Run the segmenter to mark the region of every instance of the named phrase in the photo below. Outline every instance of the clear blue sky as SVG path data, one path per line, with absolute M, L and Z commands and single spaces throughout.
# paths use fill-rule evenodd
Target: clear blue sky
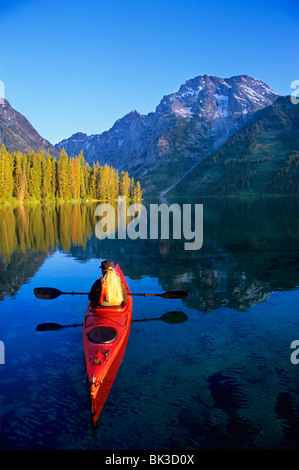
M 155 110 L 163 96 L 175 92 L 187 79 L 206 74 L 225 78 L 240 74 L 246 74 L 262 80 L 278 93 L 285 95 L 292 93 L 290 85 L 293 80 L 299 80 L 299 61 L 298 57 L 299 37 L 299 9 L 297 0 L 226 0 L 68 0 L 0 0 L 0 79 L 5 85 L 5 97 L 15 109 L 24 114 L 39 133 L 53 144 L 79 131 L 89 134 L 100 133 L 110 128 L 115 121 L 135 109 L 143 115 Z

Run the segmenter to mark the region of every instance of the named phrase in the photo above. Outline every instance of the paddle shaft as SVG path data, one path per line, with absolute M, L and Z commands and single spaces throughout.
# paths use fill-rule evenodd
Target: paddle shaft
M 63 292 L 55 288 L 45 287 L 43 288 L 35 288 L 34 293 L 37 298 L 44 299 L 54 299 L 62 295 L 88 295 L 90 292 Z M 189 293 L 182 291 L 168 291 L 170 292 L 165 292 L 161 294 L 134 293 L 128 293 L 128 295 L 135 296 L 154 296 L 163 298 L 174 299 L 181 299 L 187 296 Z
M 61 294 L 66 295 L 87 295 L 90 293 L 88 292 L 60 292 L 60 295 L 63 295 Z
M 127 295 L 136 296 L 144 296 L 142 297 L 149 296 L 162 296 L 165 294 L 156 294 L 138 293 L 127 293 Z M 59 294 L 68 295 L 87 295 L 90 293 L 82 292 L 62 292 Z
M 155 318 L 146 318 L 142 319 L 132 320 L 132 324 L 134 322 L 143 322 L 157 320 L 163 320 L 163 318 L 161 317 L 157 317 Z
M 167 312 L 160 317 L 152 318 L 146 318 L 142 319 L 132 320 L 132 323 L 139 322 L 144 322 L 156 320 L 161 320 L 167 323 L 182 323 L 188 320 L 187 315 L 183 312 L 177 311 L 172 312 Z M 78 324 L 62 325 L 55 323 L 45 323 L 37 326 L 35 331 L 49 331 L 58 330 L 66 328 L 83 326 L 83 324 Z
M 165 292 L 167 293 L 157 294 L 139 293 L 127 293 L 127 295 L 136 296 L 144 296 L 142 297 L 151 296 L 158 296 L 162 297 L 166 295 L 164 294 L 170 294 L 171 296 L 171 292 Z M 87 295 L 90 293 L 88 292 L 61 292 L 61 294 L 66 295 Z

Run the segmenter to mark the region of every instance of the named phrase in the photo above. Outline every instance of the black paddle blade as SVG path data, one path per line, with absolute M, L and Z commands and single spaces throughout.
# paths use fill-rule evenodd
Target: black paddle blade
M 171 291 L 167 292 L 163 293 L 165 294 L 160 294 L 160 298 L 161 297 L 169 299 L 180 299 L 185 298 L 188 294 L 187 292 L 183 291 Z
M 160 319 L 169 324 L 185 323 L 184 322 L 188 321 L 188 317 L 184 312 L 180 311 L 173 311 L 163 314 L 162 318 Z
M 38 325 L 37 324 L 36 331 L 51 331 L 58 330 L 63 328 L 65 327 L 61 325 L 56 323 L 43 323 Z
M 43 323 L 38 325 L 37 324 L 36 331 L 53 331 L 67 328 L 74 327 L 83 326 L 83 324 L 75 324 L 65 325 L 61 325 L 57 323 Z
M 42 287 L 38 288 L 35 288 L 34 290 L 34 294 L 37 298 L 42 299 L 54 299 L 61 295 L 62 292 L 59 290 L 55 288 L 47 287 Z

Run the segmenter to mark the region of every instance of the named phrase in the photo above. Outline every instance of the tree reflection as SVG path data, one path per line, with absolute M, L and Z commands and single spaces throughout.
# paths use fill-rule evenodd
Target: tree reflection
M 1 295 L 14 295 L 20 286 L 33 275 L 49 254 L 59 249 L 82 262 L 92 259 L 110 258 L 119 263 L 126 275 L 133 279 L 140 279 L 144 276 L 156 278 L 163 290 L 184 290 L 190 293 L 183 301 L 188 307 L 207 312 L 223 306 L 243 311 L 255 304 L 266 300 L 273 291 L 296 288 L 299 284 L 299 247 L 298 198 L 275 198 L 244 200 L 235 198 L 196 200 L 204 206 L 203 247 L 198 251 L 184 251 L 184 240 L 172 239 L 171 233 L 169 240 L 131 239 L 117 239 L 118 207 L 115 203 L 115 239 L 106 238 L 101 240 L 96 236 L 95 229 L 99 219 L 96 215 L 97 204 L 57 204 L 10 207 L 0 207 L 0 271 Z

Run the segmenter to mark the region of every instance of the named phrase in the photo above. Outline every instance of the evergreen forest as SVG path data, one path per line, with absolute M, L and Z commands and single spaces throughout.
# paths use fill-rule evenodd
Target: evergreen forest
M 0 201 L 17 201 L 21 202 L 44 201 L 98 200 L 103 201 L 114 200 L 119 196 L 125 196 L 132 200 L 140 200 L 142 192 L 139 181 L 135 183 L 134 178 L 129 176 L 128 172 L 122 171 L 120 175 L 118 170 L 106 164 L 102 166 L 97 162 L 91 166 L 85 161 L 82 151 L 76 157 L 69 157 L 64 149 L 61 150 L 58 158 L 52 156 L 48 151 L 46 155 L 44 150 L 30 151 L 26 154 L 21 152 L 9 153 L 3 143 L 0 148 Z

